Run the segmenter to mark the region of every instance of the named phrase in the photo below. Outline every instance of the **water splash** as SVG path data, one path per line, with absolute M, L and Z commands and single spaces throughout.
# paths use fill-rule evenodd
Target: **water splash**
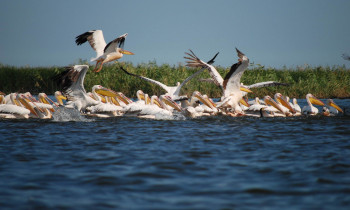
M 54 113 L 53 114 L 53 121 L 58 122 L 77 121 L 89 122 L 94 121 L 93 119 L 89 119 L 82 115 L 81 114 L 78 110 L 74 109 L 67 108 L 63 107 L 58 107 Z

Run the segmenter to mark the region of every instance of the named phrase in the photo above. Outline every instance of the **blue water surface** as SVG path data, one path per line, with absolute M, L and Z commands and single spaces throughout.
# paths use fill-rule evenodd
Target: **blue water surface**
M 181 120 L 152 120 L 133 117 L 124 117 L 101 119 L 72 116 L 67 121 L 30 119 L 26 120 L 0 120 L 0 209 L 169 209 L 350 209 L 350 115 L 333 117 L 316 116 L 310 117 L 270 118 L 236 117 L 220 116 Z M 334 100 L 343 108 L 350 108 L 350 100 Z

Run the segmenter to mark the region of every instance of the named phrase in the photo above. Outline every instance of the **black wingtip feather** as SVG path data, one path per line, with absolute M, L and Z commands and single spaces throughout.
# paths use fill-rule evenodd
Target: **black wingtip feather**
M 77 36 L 75 41 L 77 45 L 80 45 L 86 42 L 88 37 L 92 35 L 93 34 L 95 30 L 91 30 L 93 31 L 89 31 Z
M 213 64 L 215 61 L 215 59 L 219 53 L 220 52 L 216 53 L 214 57 L 206 63 L 210 64 Z

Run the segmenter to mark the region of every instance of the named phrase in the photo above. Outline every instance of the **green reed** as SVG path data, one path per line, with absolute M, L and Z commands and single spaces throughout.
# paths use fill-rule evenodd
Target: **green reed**
M 289 86 L 268 87 L 256 89 L 252 89 L 253 93 L 248 94 L 250 98 L 258 96 L 272 95 L 279 92 L 290 97 L 304 98 L 307 93 L 311 93 L 320 98 L 346 98 L 350 97 L 350 71 L 343 66 L 325 67 L 313 67 L 307 66 L 290 69 L 285 67 L 281 69 L 265 68 L 264 66 L 252 64 L 245 72 L 242 77 L 241 82 L 248 85 L 259 82 L 268 81 L 275 81 L 289 84 Z M 157 65 L 156 62 L 152 62 L 135 65 L 125 62 L 120 62 L 113 64 L 105 65 L 99 73 L 92 72 L 93 66 L 91 66 L 86 76 L 84 85 L 87 91 L 91 91 L 92 86 L 98 84 L 114 90 L 119 91 L 130 97 L 136 97 L 136 91 L 140 89 L 151 95 L 160 95 L 164 93 L 164 90 L 155 85 L 135 77 L 129 76 L 119 69 L 121 66 L 130 72 L 139 75 L 145 76 L 161 82 L 169 86 L 175 86 L 177 81 L 181 82 L 200 69 L 189 68 L 180 64 L 176 66 L 167 64 Z M 30 92 L 34 94 L 41 92 L 52 94 L 60 88 L 50 79 L 65 69 L 62 67 L 17 67 L 0 65 L 0 90 L 6 93 L 15 92 Z M 210 78 L 207 69 L 190 81 L 183 88 L 181 94 L 190 96 L 195 89 L 211 97 L 216 98 L 221 96 L 221 90 L 212 83 L 206 82 L 200 82 L 198 78 Z M 223 77 L 230 69 L 219 66 L 215 66 Z

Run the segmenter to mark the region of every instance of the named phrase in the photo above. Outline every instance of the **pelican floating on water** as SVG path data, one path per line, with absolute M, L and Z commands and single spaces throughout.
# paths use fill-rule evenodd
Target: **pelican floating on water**
M 86 32 L 76 37 L 76 41 L 75 41 L 77 45 L 80 45 L 88 41 L 90 45 L 95 51 L 98 55 L 94 58 L 90 60 L 92 61 L 96 61 L 96 65 L 94 70 L 95 72 L 99 72 L 102 68 L 103 64 L 112 61 L 117 60 L 123 57 L 123 54 L 132 55 L 133 55 L 133 53 L 129 51 L 122 49 L 123 48 L 126 37 L 128 35 L 127 33 L 120 36 L 107 44 L 106 43 L 103 34 L 102 30 L 92 30 L 87 32 Z M 97 69 L 98 64 L 100 64 L 99 68 Z
M 326 103 L 326 107 L 323 108 L 323 115 L 328 116 L 335 116 L 339 114 L 339 112 L 344 113 L 344 111 L 331 99 L 327 99 Z
M 315 107 L 313 105 L 325 106 L 325 104 L 310 93 L 309 92 L 306 96 L 306 98 L 308 105 L 303 107 L 302 110 L 302 114 L 307 115 L 314 115 L 318 114 L 319 110 Z

